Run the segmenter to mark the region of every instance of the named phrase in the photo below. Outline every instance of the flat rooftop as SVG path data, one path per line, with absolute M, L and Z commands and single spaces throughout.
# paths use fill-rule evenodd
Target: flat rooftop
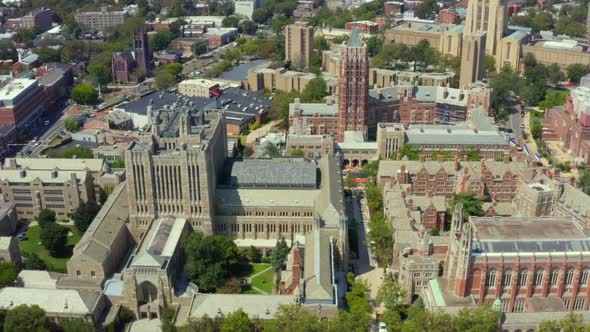
M 590 252 L 590 240 L 577 225 L 572 218 L 562 217 L 471 217 L 470 221 L 474 232 L 473 253 L 508 253 L 575 252 Z
M 0 102 L 7 101 L 12 102 L 13 99 L 18 96 L 32 86 L 37 84 L 37 80 L 33 79 L 23 78 L 16 78 L 11 81 L 5 86 L 0 89 Z
M 228 184 L 233 188 L 301 188 L 314 189 L 318 187 L 318 169 L 316 164 L 299 158 L 275 158 L 273 159 L 250 159 L 234 161 L 231 167 L 231 173 Z
M 234 312 L 241 308 L 250 318 L 269 319 L 274 317 L 280 305 L 287 305 L 295 303 L 295 297 L 292 295 L 251 295 L 229 294 L 197 294 L 194 299 L 191 308 L 190 317 L 200 318 L 206 315 L 213 318 L 219 314 L 228 314 Z
M 426 22 L 405 22 L 392 28 L 391 30 L 404 31 L 411 31 L 416 32 L 438 34 L 450 30 L 458 32 L 462 32 L 464 25 L 459 25 L 444 23 L 439 24 Z
M 317 194 L 313 193 L 308 190 L 255 189 L 216 189 L 216 204 L 222 207 L 298 207 L 313 208 Z

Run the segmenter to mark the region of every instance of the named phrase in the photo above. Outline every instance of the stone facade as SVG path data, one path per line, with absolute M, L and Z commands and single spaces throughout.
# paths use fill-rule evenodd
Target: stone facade
M 212 219 L 214 212 L 213 201 L 215 185 L 222 172 L 227 149 L 225 124 L 220 113 L 192 112 L 187 100 L 181 99 L 174 109 L 153 110 L 152 105 L 148 106 L 148 126 L 152 130 L 142 136 L 139 141 L 131 145 L 126 153 L 126 171 L 129 188 L 130 221 L 136 235 L 144 233 L 154 219 L 171 214 L 184 218 L 196 229 L 209 233 L 213 232 Z
M 297 23 L 286 26 L 285 31 L 285 60 L 291 63 L 294 68 L 303 69 L 309 69 L 314 47 L 314 26 L 309 26 L 304 22 L 295 22 Z
M 505 0 L 470 0 L 467 9 L 468 14 L 466 18 L 464 31 L 462 32 L 466 35 L 470 35 L 474 34 L 478 31 L 486 32 L 485 37 L 485 44 L 486 54 L 496 57 L 500 50 L 499 44 L 504 35 L 508 23 L 506 5 Z
M 460 87 L 464 87 L 470 84 L 482 80 L 484 76 L 484 66 L 486 38 L 486 32 L 481 31 L 477 31 L 469 35 L 464 36 L 463 41 L 463 51 L 461 57 L 461 68 Z

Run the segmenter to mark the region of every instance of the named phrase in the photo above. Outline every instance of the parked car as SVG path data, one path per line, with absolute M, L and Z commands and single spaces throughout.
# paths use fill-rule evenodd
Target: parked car
M 28 240 L 28 236 L 27 238 L 26 233 L 22 232 L 20 233 L 15 237 L 20 241 L 27 240 Z
M 388 332 L 387 327 L 385 322 L 380 322 L 379 325 L 379 332 Z

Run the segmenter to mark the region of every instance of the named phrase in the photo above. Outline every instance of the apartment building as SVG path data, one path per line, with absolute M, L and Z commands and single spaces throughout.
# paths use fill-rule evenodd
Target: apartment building
M 117 26 L 124 23 L 128 19 L 129 15 L 126 11 L 115 11 L 109 10 L 108 6 L 103 6 L 100 11 L 90 12 L 85 12 L 77 11 L 75 14 L 75 20 L 83 27 L 95 30 L 102 31 L 109 27 Z
M 314 26 L 309 26 L 304 22 L 297 22 L 294 24 L 290 24 L 285 27 L 285 61 L 289 61 L 294 68 L 305 70 L 309 69 L 314 48 Z

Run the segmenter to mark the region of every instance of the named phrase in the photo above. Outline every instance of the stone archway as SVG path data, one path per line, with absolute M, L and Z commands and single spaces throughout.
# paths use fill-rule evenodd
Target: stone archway
M 158 294 L 157 289 L 155 285 L 148 281 L 144 281 L 138 285 L 137 290 L 137 296 L 139 306 L 150 303 L 156 300 L 157 300 Z
M 361 167 L 363 167 L 369 163 L 368 160 L 364 159 L 361 161 Z
M 358 159 L 354 159 L 352 162 L 352 167 L 355 168 L 359 166 L 359 161 Z

